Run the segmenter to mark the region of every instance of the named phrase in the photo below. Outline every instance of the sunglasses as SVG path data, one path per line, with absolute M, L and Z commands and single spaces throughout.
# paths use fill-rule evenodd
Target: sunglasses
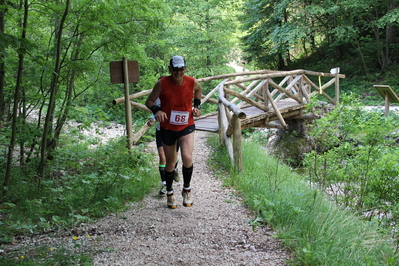
M 187 68 L 183 67 L 172 67 L 172 71 L 174 72 L 179 71 L 183 71 Z

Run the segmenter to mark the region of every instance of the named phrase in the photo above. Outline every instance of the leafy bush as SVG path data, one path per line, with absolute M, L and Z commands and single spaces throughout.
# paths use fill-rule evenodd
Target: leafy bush
M 14 234 L 31 234 L 61 228 L 69 228 L 83 222 L 89 221 L 95 217 L 99 217 L 112 212 L 123 210 L 126 202 L 139 200 L 154 187 L 158 178 L 156 170 L 152 165 L 153 157 L 143 151 L 143 146 L 136 147 L 130 151 L 126 147 L 126 141 L 114 139 L 106 144 L 99 144 L 91 139 L 81 140 L 79 135 L 71 134 L 73 137 L 61 140 L 69 145 L 62 145 L 55 154 L 50 166 L 51 170 L 50 178 L 43 180 L 36 180 L 33 174 L 36 166 L 33 162 L 25 168 L 16 169 L 13 175 L 10 196 L 7 201 L 0 206 L 0 212 L 4 217 L 0 231 L 1 242 L 9 242 Z M 97 144 L 96 148 L 90 148 L 93 143 Z
M 342 103 L 332 112 L 325 117 L 314 122 L 313 129 L 310 134 L 314 141 L 314 150 L 306 155 L 304 163 L 310 180 L 330 193 L 338 204 L 343 204 L 361 212 L 384 213 L 388 214 L 380 217 L 379 222 L 386 224 L 387 219 L 396 224 L 399 220 L 396 208 L 398 201 L 397 196 L 399 192 L 399 148 L 397 144 L 399 123 L 398 116 L 393 113 L 386 117 L 381 110 L 374 110 L 367 112 L 357 99 L 352 96 L 343 97 Z

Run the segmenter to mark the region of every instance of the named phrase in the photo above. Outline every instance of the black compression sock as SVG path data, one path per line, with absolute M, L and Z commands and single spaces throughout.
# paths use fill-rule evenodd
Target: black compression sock
M 183 174 L 184 186 L 185 188 L 189 188 L 190 186 L 193 170 L 193 164 L 191 167 L 187 168 L 183 165 L 182 170 Z
M 159 165 L 159 170 L 161 178 L 162 183 L 163 182 L 166 181 L 165 174 L 165 166 L 163 165 Z
M 171 172 L 169 172 L 165 170 L 166 186 L 166 188 L 168 192 L 173 191 L 173 180 L 174 174 L 173 176 L 173 171 Z

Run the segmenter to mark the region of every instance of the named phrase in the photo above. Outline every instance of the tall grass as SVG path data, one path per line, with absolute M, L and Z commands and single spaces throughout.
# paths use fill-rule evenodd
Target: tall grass
M 243 171 L 238 174 L 225 167 L 229 164 L 224 148 L 220 146 L 214 151 L 211 161 L 218 170 L 231 173 L 225 181 L 239 190 L 248 206 L 252 209 L 256 216 L 251 222 L 254 227 L 268 224 L 277 232 L 277 236 L 281 239 L 286 247 L 295 255 L 290 264 L 300 265 L 397 265 L 398 259 L 392 239 L 380 232 L 377 227 L 362 219 L 349 211 L 339 208 L 324 194 L 304 181 L 301 176 L 294 172 L 280 161 L 267 154 L 265 150 L 257 144 L 246 141 L 243 145 Z M 209 141 L 216 143 L 216 137 Z

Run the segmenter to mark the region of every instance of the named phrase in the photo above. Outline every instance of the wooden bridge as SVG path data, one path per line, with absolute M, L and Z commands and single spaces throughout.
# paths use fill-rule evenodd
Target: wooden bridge
M 206 95 L 203 95 L 201 102 L 203 106 L 209 104 L 214 105 L 214 110 L 195 119 L 196 130 L 215 132 L 219 133 L 219 138 L 226 146 L 231 162 L 238 171 L 242 171 L 241 146 L 241 134 L 242 130 L 253 127 L 258 127 L 290 129 L 287 121 L 295 119 L 310 119 L 318 117 L 312 110 L 308 110 L 307 105 L 313 97 L 320 95 L 326 100 L 335 105 L 339 103 L 339 78 L 346 78 L 335 68 L 329 73 L 316 72 L 304 70 L 282 71 L 275 71 L 265 70 L 236 73 L 197 79 L 199 83 L 214 80 L 222 80 L 219 84 Z M 152 90 L 146 90 L 129 96 L 131 106 L 150 112 L 146 106 L 132 100 L 149 95 Z M 143 134 L 150 128 L 145 124 L 133 137 L 131 141 L 135 144 Z M 114 104 L 124 102 L 124 97 L 113 100 Z M 213 108 L 206 106 L 206 111 Z

